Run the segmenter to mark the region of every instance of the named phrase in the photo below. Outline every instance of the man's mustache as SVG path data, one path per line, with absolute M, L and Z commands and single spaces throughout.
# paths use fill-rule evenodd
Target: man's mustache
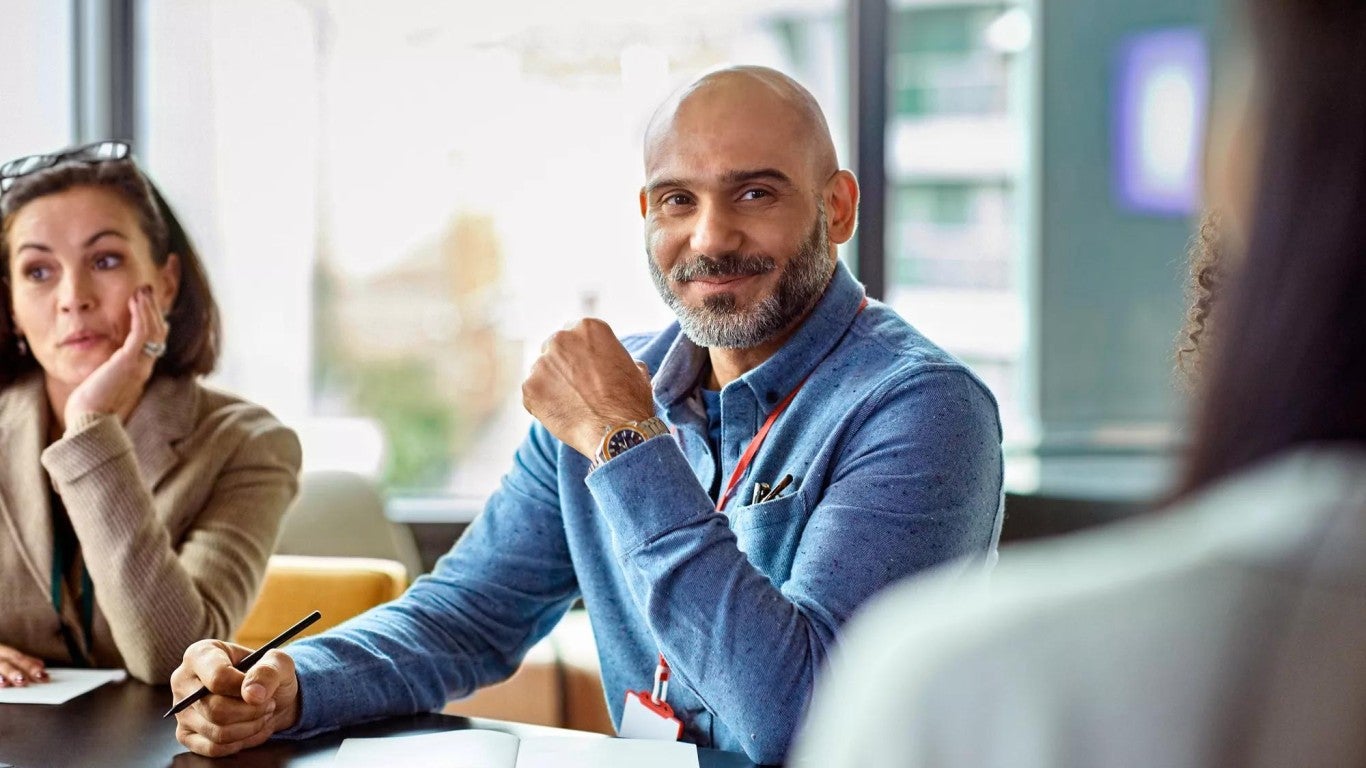
M 698 255 L 687 261 L 676 265 L 670 271 L 670 278 L 677 282 L 690 282 L 695 280 L 756 275 L 772 271 L 777 266 L 771 257 L 756 255 L 734 254 L 726 254 L 715 257 Z

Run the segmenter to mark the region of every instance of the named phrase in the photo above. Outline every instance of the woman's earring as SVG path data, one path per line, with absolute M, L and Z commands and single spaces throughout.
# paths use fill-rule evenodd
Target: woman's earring
M 17 336 L 16 339 L 18 351 L 21 357 L 27 356 L 29 351 L 25 338 L 22 336 Z

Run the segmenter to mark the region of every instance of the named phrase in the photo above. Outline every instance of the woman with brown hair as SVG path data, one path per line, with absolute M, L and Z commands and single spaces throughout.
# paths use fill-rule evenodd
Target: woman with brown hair
M 124 667 L 144 682 L 165 683 L 187 645 L 200 638 L 230 635 L 245 615 L 259 584 L 283 514 L 296 492 L 301 453 L 295 435 L 261 408 L 204 387 L 196 379 L 214 369 L 219 351 L 219 315 L 198 255 L 171 210 L 119 141 L 24 158 L 0 167 L 0 514 L 0 686 L 22 686 L 47 680 L 46 665 Z
M 1249 98 L 1220 95 L 1221 117 L 1208 148 L 1209 198 L 1240 257 L 1235 268 L 1217 274 L 1216 341 L 1201 344 L 1198 409 L 1192 423 L 1193 440 L 1172 502 L 1158 515 L 1052 544 L 1016 549 L 1004 554 L 990 589 L 971 594 L 944 582 L 912 583 L 891 592 L 857 622 L 811 713 L 800 755 L 821 768 L 921 766 L 1366 766 L 1366 214 L 1366 26 L 1366 4 L 1356 0 L 1243 0 L 1253 40 Z

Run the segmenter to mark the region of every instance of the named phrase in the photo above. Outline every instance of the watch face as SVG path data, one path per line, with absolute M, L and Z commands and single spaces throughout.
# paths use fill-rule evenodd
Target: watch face
M 631 428 L 621 428 L 611 434 L 607 441 L 604 454 L 609 459 L 620 454 L 628 449 L 644 443 L 646 438 L 643 433 Z

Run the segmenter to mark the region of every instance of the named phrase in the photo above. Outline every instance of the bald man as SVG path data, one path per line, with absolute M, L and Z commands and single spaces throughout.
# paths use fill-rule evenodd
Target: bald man
M 811 695 L 814 678 L 844 623 L 876 590 L 918 571 L 950 561 L 981 563 L 992 557 L 999 531 L 1002 469 L 997 409 L 991 394 L 966 368 L 865 293 L 836 257 L 855 230 L 859 186 L 851 172 L 839 169 L 826 122 L 810 93 L 773 70 L 745 67 L 707 74 L 668 101 L 653 118 L 645 140 L 646 183 L 639 194 L 649 269 L 678 322 L 662 333 L 619 340 L 603 322 L 587 319 L 551 338 L 523 386 L 524 404 L 537 421 L 482 515 L 438 566 L 400 598 L 336 629 L 274 653 L 244 676 L 229 667 L 249 651 L 217 640 L 192 645 L 172 681 L 178 698 L 207 683 L 215 693 L 178 715 L 180 742 L 200 754 L 227 754 L 279 735 L 296 738 L 376 717 L 432 710 L 512 674 L 529 648 L 550 631 L 577 597 L 585 600 L 594 627 L 609 708 L 624 736 L 678 730 L 647 705 L 661 655 L 673 672 L 666 698 L 687 742 L 746 753 L 757 763 L 781 761 Z

